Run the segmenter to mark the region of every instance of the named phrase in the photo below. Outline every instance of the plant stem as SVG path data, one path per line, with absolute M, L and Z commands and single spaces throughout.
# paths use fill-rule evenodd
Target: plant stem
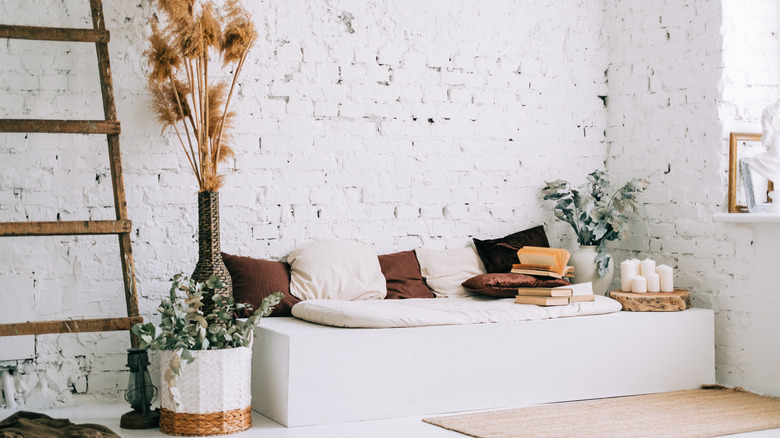
M 183 107 L 179 98 L 179 95 L 172 72 L 170 72 L 169 77 L 176 100 L 178 108 L 187 137 L 190 149 L 190 152 L 184 149 L 188 159 L 192 167 L 199 185 L 202 185 L 202 182 L 199 170 L 196 166 L 197 162 L 191 139 L 183 111 Z M 184 145 L 175 123 L 173 125 L 182 144 L 183 149 Z M 191 151 L 192 155 L 189 155 Z
M 210 115 L 208 85 L 208 55 L 207 50 L 209 49 L 203 45 L 203 36 L 201 31 L 201 37 L 203 72 L 204 77 L 203 88 L 203 119 L 204 131 L 203 135 L 204 141 L 209 150 L 209 155 L 211 155 L 211 150 L 214 146 L 210 144 L 209 127 L 209 121 Z M 213 163 L 213 173 L 215 176 L 217 172 L 216 163 Z M 209 158 L 213 161 L 213 156 Z
M 579 218 L 580 216 L 579 211 L 573 201 L 572 205 L 575 214 L 574 217 L 574 222 L 572 223 L 572 227 L 573 227 L 577 236 L 578 240 L 579 243 L 584 245 L 583 240 L 583 236 L 581 235 L 579 227 L 577 225 L 579 222 Z
M 190 86 L 191 93 L 192 108 L 190 112 L 190 121 L 193 128 L 193 134 L 197 142 L 199 167 L 201 171 L 201 176 L 203 179 L 203 165 L 200 140 L 199 106 L 197 100 L 195 90 L 197 90 L 197 86 L 196 86 L 198 79 L 195 75 L 195 72 L 193 68 L 191 59 L 186 59 L 184 62 L 184 66 Z
M 615 193 L 614 192 L 610 198 L 609 202 L 607 203 L 606 207 L 608 207 L 610 206 L 617 195 L 618 193 L 622 192 L 625 188 L 625 186 L 618 189 Z
M 253 42 L 253 40 L 248 43 L 236 67 L 231 84 L 231 86 L 226 101 L 223 114 L 220 123 L 219 132 L 216 138 L 217 158 L 219 158 L 221 146 L 221 139 L 224 127 L 225 120 L 227 115 L 230 102 L 238 76 L 242 68 L 250 48 Z

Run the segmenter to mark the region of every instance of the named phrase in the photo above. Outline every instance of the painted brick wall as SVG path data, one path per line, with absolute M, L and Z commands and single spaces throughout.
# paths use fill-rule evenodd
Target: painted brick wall
M 638 225 L 635 236 L 615 246 L 617 259 L 647 256 L 675 267 L 677 284 L 692 291 L 695 306 L 714 309 L 716 317 L 716 362 L 718 383 L 745 387 L 747 367 L 751 360 L 750 341 L 754 293 L 752 286 L 755 226 L 713 223 L 713 214 L 726 211 L 729 131 L 760 132 L 760 115 L 765 106 L 775 98 L 777 86 L 777 55 L 775 2 L 769 0 L 753 2 L 728 0 L 716 1 L 697 0 L 688 2 L 664 1 L 643 4 L 614 1 L 607 2 L 606 17 L 610 64 L 608 76 L 609 88 L 607 137 L 609 145 L 608 170 L 627 178 L 635 175 L 649 178 L 653 184 L 641 198 L 646 202 L 647 221 Z
M 221 195 L 223 251 L 280 260 L 297 244 L 326 236 L 352 237 L 375 244 L 380 254 L 419 247 L 462 247 L 473 237 L 497 237 L 546 221 L 553 243 L 572 246 L 571 234 L 539 205 L 542 182 L 564 176 L 578 181 L 595 168 L 603 168 L 606 157 L 606 111 L 599 95 L 606 95 L 607 44 L 602 3 L 562 0 L 544 2 L 501 0 L 487 8 L 473 2 L 385 2 L 272 0 L 250 3 L 260 36 L 245 68 L 237 97 L 236 159 L 226 167 L 227 181 Z M 174 272 L 193 270 L 196 253 L 196 185 L 170 132 L 162 133 L 149 113 L 142 58 L 152 10 L 147 2 L 105 1 L 107 26 L 112 33 L 110 48 L 119 116 L 129 213 L 134 225 L 133 245 L 142 313 L 150 319 Z M 104 237 L 0 239 L 0 301 L 22 296 L 20 311 L 6 318 L 33 319 L 124 314 L 116 238 Z M 0 221 L 111 219 L 112 209 L 105 143 L 100 137 L 32 135 L 0 135 Z M 96 118 L 101 116 L 93 50 L 87 45 L 0 41 L 0 117 Z M 20 399 L 31 409 L 69 400 L 75 392 L 114 397 L 126 386 L 125 362 L 126 334 L 37 335 L 34 360 L 14 362 Z M 11 24 L 89 26 L 85 0 L 0 3 L 0 16 Z

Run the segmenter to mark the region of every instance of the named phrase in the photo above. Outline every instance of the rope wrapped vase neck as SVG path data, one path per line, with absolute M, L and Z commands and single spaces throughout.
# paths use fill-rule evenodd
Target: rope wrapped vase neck
M 198 261 L 191 277 L 198 282 L 205 282 L 213 275 L 220 279 L 224 287 L 216 291 L 224 296 L 232 296 L 232 279 L 222 258 L 220 244 L 219 191 L 204 191 L 198 193 L 198 243 L 199 251 Z M 210 295 L 204 303 L 206 307 L 211 305 Z

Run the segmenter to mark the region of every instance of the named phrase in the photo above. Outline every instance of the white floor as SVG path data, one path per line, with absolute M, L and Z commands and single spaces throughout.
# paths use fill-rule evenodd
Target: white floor
M 291 428 L 287 428 L 253 411 L 253 427 L 247 431 L 229 436 L 239 438 L 255 437 L 268 438 L 459 438 L 466 437 L 459 433 L 450 431 L 422 422 L 420 417 L 414 417 L 311 426 Z M 168 437 L 157 429 L 143 430 L 128 430 L 119 428 L 119 418 L 125 412 L 129 411 L 129 405 L 122 403 L 89 403 L 38 411 L 55 418 L 67 418 L 76 423 L 94 423 L 104 425 L 125 438 Z M 736 435 L 732 437 L 764 438 L 780 438 L 780 429 L 770 430 Z M 15 411 L 7 409 L 0 409 L 0 421 L 9 416 Z

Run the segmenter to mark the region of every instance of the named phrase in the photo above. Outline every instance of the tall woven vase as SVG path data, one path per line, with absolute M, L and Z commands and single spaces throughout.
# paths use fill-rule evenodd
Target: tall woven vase
M 166 434 L 178 436 L 200 436 L 223 435 L 242 431 L 251 427 L 251 349 L 246 347 L 236 347 L 227 349 L 190 351 L 195 359 L 181 368 L 181 376 L 176 377 L 173 387 L 178 393 L 178 405 L 171 394 L 169 384 L 165 377 L 174 351 L 168 350 L 159 351 L 158 355 L 160 362 L 161 407 L 160 430 Z
M 197 282 L 206 282 L 212 275 L 216 275 L 225 286 L 217 291 L 221 294 L 232 297 L 232 280 L 221 256 L 220 241 L 219 196 L 218 191 L 204 191 L 198 193 L 198 230 L 199 258 L 191 278 Z M 212 304 L 210 299 L 204 302 L 205 311 L 211 308 Z

